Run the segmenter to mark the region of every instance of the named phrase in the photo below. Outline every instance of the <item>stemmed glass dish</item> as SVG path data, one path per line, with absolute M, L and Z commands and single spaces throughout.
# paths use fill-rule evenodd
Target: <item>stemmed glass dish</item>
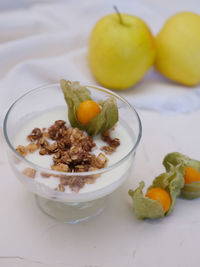
M 11 167 L 17 177 L 29 190 L 35 194 L 36 200 L 38 205 L 43 212 L 56 219 L 65 222 L 73 223 L 88 219 L 98 214 L 104 209 L 107 197 L 121 185 L 130 174 L 136 150 L 141 138 L 142 129 L 140 119 L 134 108 L 124 99 L 115 93 L 104 88 L 90 85 L 85 86 L 91 91 L 92 97 L 95 101 L 111 96 L 116 99 L 119 110 L 119 119 L 118 123 L 122 125 L 130 137 L 131 142 L 127 147 L 125 155 L 112 165 L 109 165 L 105 168 L 94 171 L 88 172 L 70 173 L 54 171 L 40 166 L 28 160 L 17 153 L 15 141 L 16 135 L 24 126 L 34 118 L 51 110 L 67 107 L 59 84 L 51 84 L 31 90 L 21 97 L 11 106 L 6 115 L 4 122 L 4 134 L 7 144 L 8 159 Z M 94 177 L 94 175 L 98 175 L 95 186 L 88 187 L 88 190 L 81 190 L 77 193 L 68 191 L 64 192 L 57 191 L 45 184 L 26 176 L 23 172 L 24 168 L 30 168 L 35 170 L 37 174 L 46 173 L 53 176 L 59 175 L 72 176 L 81 176 Z

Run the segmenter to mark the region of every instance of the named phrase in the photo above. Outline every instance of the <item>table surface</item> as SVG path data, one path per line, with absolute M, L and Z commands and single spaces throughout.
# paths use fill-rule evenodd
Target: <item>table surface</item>
M 0 266 L 10 267 L 14 266 L 45 267 L 49 266 L 90 267 L 120 266 L 133 267 L 153 266 L 172 267 L 194 267 L 199 266 L 199 255 L 198 238 L 200 238 L 200 215 L 199 211 L 200 199 L 190 200 L 178 199 L 174 212 L 169 217 L 152 221 L 148 220 L 142 221 L 137 220 L 133 213 L 131 199 L 128 195 L 128 189 L 137 187 L 140 180 L 145 180 L 147 187 L 155 176 L 163 172 L 162 159 L 167 153 L 175 151 L 181 152 L 197 159 L 200 159 L 199 144 L 199 133 L 200 129 L 199 122 L 200 111 L 188 114 L 170 116 L 142 110 L 138 110 L 142 121 L 143 129 L 142 140 L 138 148 L 132 174 L 121 187 L 112 194 L 106 208 L 102 214 L 89 221 L 73 225 L 60 223 L 43 214 L 37 206 L 33 195 L 25 189 L 16 178 L 9 167 L 6 157 L 5 144 L 2 135 L 1 140 L 0 169 L 1 175 L 0 200 L 1 204 L 0 237 Z
M 27 191 L 23 185 L 16 179 L 7 162 L 5 142 L 0 128 L 0 168 L 1 176 L 0 199 L 1 216 L 0 221 L 0 267 L 47 267 L 51 266 L 62 267 L 147 267 L 198 267 L 200 259 L 198 243 L 200 236 L 200 199 L 190 200 L 177 199 L 177 203 L 174 212 L 168 217 L 157 220 L 147 220 L 141 221 L 137 220 L 133 212 L 131 199 L 128 194 L 128 190 L 136 188 L 141 180 L 145 180 L 146 186 L 150 185 L 155 176 L 164 171 L 162 164 L 163 157 L 170 152 L 177 151 L 188 155 L 193 158 L 200 159 L 199 140 L 200 125 L 199 124 L 200 110 L 192 113 L 172 116 L 149 111 L 138 110 L 143 126 L 143 136 L 136 155 L 133 171 L 122 186 L 111 195 L 107 206 L 103 213 L 89 221 L 73 225 L 60 223 L 43 214 L 36 205 L 34 195 Z M 199 0 L 179 0 L 175 1 L 143 0 L 146 5 L 152 5 L 158 10 L 162 8 L 174 13 L 178 10 L 190 10 L 198 11 Z M 9 0 L 0 2 L 0 9 L 4 10 L 19 7 L 26 7 L 29 3 L 38 2 L 40 0 L 17 0 Z

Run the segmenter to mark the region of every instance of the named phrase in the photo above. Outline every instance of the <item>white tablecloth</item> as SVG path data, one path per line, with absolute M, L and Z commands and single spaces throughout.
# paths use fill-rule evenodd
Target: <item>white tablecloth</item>
M 199 89 L 189 89 L 174 84 L 166 80 L 151 69 L 144 80 L 133 88 L 125 92 L 125 95 L 138 109 L 143 125 L 143 136 L 137 152 L 133 171 L 125 183 L 115 192 L 111 195 L 110 200 L 104 212 L 90 221 L 74 225 L 59 223 L 42 213 L 37 206 L 33 195 L 17 180 L 7 162 L 5 148 L 5 142 L 0 132 L 0 171 L 1 175 L 0 192 L 0 267 L 141 267 L 199 267 L 200 213 L 199 214 L 200 199 L 190 201 L 178 199 L 174 212 L 169 217 L 153 221 L 146 220 L 142 221 L 137 220 L 132 211 L 132 203 L 128 193 L 129 188 L 135 189 L 138 185 L 139 181 L 144 180 L 147 186 L 151 184 L 153 178 L 163 172 L 162 159 L 168 152 L 177 151 L 187 154 L 193 158 L 200 159 L 199 145 L 199 136 L 200 128 L 199 124 L 200 110 L 185 114 L 185 112 L 197 109 L 200 104 Z M 44 83 L 57 81 L 61 78 L 80 80 L 86 83 L 96 83 L 93 79 L 87 64 L 87 45 L 89 33 L 95 23 L 102 15 L 112 12 L 112 5 L 117 3 L 119 10 L 141 16 L 150 26 L 155 34 L 169 15 L 181 10 L 189 10 L 198 11 L 200 6 L 199 2 L 195 0 L 162 1 L 158 0 L 128 1 L 98 1 L 94 0 L 70 1 L 59 4 L 55 0 L 53 4 L 35 6 L 30 8 L 0 13 L 0 109 L 1 121 L 9 105 L 23 93 Z M 177 114 L 169 117 L 168 113 Z M 154 113 L 149 109 L 160 111 Z
M 157 1 L 133 1 L 129 0 L 121 1 L 94 1 L 89 0 L 81 1 L 70 1 L 54 2 L 39 4 L 28 8 L 1 12 L 0 15 L 0 119 L 2 120 L 10 104 L 26 91 L 46 83 L 57 82 L 62 78 L 73 80 L 79 80 L 85 83 L 96 84 L 88 64 L 87 56 L 89 35 L 96 21 L 104 15 L 114 12 L 112 4 L 116 4 L 121 12 L 133 14 L 138 16 L 148 23 L 154 34 L 158 32 L 167 18 L 176 12 L 183 10 L 184 6 L 189 10 L 197 11 L 198 3 L 194 1 L 189 4 L 185 2 L 176 5 L 167 3 L 164 7 Z M 137 108 L 156 110 L 160 112 L 176 113 L 192 111 L 200 107 L 200 87 L 190 88 L 175 84 L 164 78 L 152 68 L 147 74 L 142 81 L 126 91 L 119 93 L 125 97 Z

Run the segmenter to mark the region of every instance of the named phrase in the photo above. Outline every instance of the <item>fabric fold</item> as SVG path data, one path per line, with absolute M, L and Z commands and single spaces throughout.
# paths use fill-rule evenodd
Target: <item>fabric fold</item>
M 0 122 L 1 124 L 8 108 L 16 99 L 26 92 L 43 84 L 59 82 L 60 79 L 77 80 L 86 84 L 98 84 L 94 78 L 90 69 L 87 58 L 89 35 L 96 21 L 104 15 L 114 12 L 112 6 L 107 1 L 91 1 L 87 0 L 84 5 L 77 1 L 58 2 L 57 4 L 36 5 L 27 9 L 22 9 L 15 11 L 9 11 L 0 13 L 0 29 L 1 33 L 0 42 L 0 90 L 1 94 L 0 101 Z M 200 108 L 200 86 L 193 88 L 189 88 L 179 85 L 168 80 L 163 77 L 152 68 L 140 82 L 128 90 L 116 92 L 127 99 L 131 104 L 137 108 L 157 111 L 158 112 L 170 114 L 178 114 L 193 111 Z M 117 1 L 118 7 L 121 11 L 139 16 L 146 21 L 155 34 L 162 26 L 165 19 L 169 16 L 170 12 L 164 9 L 158 14 L 156 9 L 151 5 L 147 5 L 142 2 L 133 3 L 127 0 L 122 3 Z

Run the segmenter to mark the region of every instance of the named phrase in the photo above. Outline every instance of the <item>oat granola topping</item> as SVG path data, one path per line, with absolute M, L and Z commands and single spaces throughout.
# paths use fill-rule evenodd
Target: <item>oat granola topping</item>
M 23 157 L 25 157 L 27 154 L 27 150 L 25 146 L 19 145 L 16 149 L 17 152 Z
M 34 153 L 38 148 L 38 147 L 35 143 L 31 142 L 27 147 L 28 152 L 30 153 Z
M 66 135 L 67 127 L 65 125 L 65 121 L 61 120 L 56 120 L 58 121 L 55 121 L 54 125 L 53 125 L 49 128 L 48 133 L 51 139 L 53 140 L 57 140 L 62 137 Z
M 109 145 L 105 146 L 102 146 L 101 149 L 103 151 L 107 154 L 111 154 L 116 151 L 116 149 L 120 144 L 120 140 L 117 138 L 112 139 L 110 136 L 110 135 L 109 131 L 104 131 L 106 132 L 102 133 L 101 137 L 103 141 L 104 141 Z
M 108 160 L 104 153 L 99 153 L 97 156 L 91 152 L 96 145 L 92 137 L 77 128 L 67 127 L 65 121 L 61 120 L 57 120 L 54 124 L 47 129 L 45 128 L 40 129 L 35 127 L 27 138 L 31 142 L 26 146 L 17 146 L 16 151 L 24 157 L 29 153 L 33 153 L 38 149 L 40 155 L 52 155 L 53 164 L 51 166 L 52 170 L 71 173 L 94 171 L 106 167 Z M 40 173 L 42 177 L 48 178 L 52 176 L 60 179 L 60 183 L 56 189 L 58 191 L 64 192 L 67 185 L 73 191 L 77 192 L 86 184 L 92 184 L 100 175 L 98 174 L 81 176 L 75 175 L 71 176 L 65 175 L 51 174 L 42 172 Z M 103 133 L 101 137 L 108 145 L 100 148 L 107 154 L 113 153 L 120 144 L 120 142 L 118 138 L 111 139 L 108 131 Z M 27 177 L 34 178 L 37 171 L 31 168 L 26 168 L 23 172 Z
M 116 149 L 116 148 L 109 146 L 103 146 L 102 145 L 101 150 L 105 152 L 105 154 L 109 154 L 108 155 L 113 153 Z
M 36 172 L 36 170 L 32 168 L 26 168 L 23 172 L 24 175 L 30 178 L 35 178 Z
M 104 141 L 110 146 L 115 148 L 119 146 L 120 144 L 120 140 L 117 138 L 112 139 L 110 136 L 110 135 L 109 131 L 105 131 L 101 136 L 103 141 Z
M 51 166 L 51 169 L 56 171 L 67 172 L 69 171 L 69 168 L 67 164 L 59 163 L 56 165 Z
M 42 133 L 40 129 L 38 128 L 34 128 L 29 136 L 27 137 L 29 141 L 33 141 L 32 142 L 41 138 L 42 137 Z

